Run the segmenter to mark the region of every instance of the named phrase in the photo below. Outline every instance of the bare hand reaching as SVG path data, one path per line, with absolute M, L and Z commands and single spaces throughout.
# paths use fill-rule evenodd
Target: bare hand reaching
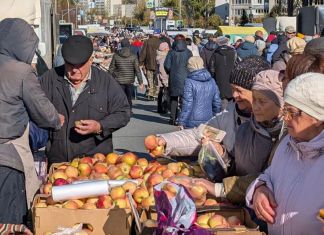
M 275 209 L 277 206 L 273 193 L 269 188 L 263 185 L 263 186 L 258 187 L 255 191 L 253 197 L 253 207 L 256 214 L 258 218 L 268 223 L 273 224 L 275 221 L 276 212 Z

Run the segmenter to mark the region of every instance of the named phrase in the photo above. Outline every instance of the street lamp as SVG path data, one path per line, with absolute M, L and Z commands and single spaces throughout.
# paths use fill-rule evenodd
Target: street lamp
M 250 23 L 253 23 L 253 18 L 252 7 L 250 4 L 249 8 L 250 14 L 249 15 L 249 19 Z

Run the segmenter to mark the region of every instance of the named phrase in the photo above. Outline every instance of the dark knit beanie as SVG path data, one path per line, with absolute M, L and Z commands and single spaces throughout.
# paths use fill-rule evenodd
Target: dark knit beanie
M 230 79 L 230 83 L 244 88 L 245 89 L 251 90 L 252 88 L 253 82 L 255 77 L 259 72 L 270 69 L 270 65 L 266 60 L 259 56 L 252 56 L 244 59 L 235 65 L 232 71 L 231 72 Z
M 314 39 L 307 43 L 305 48 L 303 53 L 313 55 L 319 54 L 323 55 L 324 53 L 324 37 L 322 37 Z

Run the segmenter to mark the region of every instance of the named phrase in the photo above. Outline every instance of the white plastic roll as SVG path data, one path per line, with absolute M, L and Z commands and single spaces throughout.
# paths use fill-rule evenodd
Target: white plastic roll
M 80 199 L 85 198 L 94 197 L 107 194 L 109 193 L 109 186 L 108 181 L 94 181 L 90 182 L 85 182 L 77 184 L 71 184 L 59 186 L 53 186 L 52 189 L 52 196 L 54 201 L 62 201 L 72 199 Z
M 76 181 L 71 184 L 59 186 L 52 186 L 52 196 L 54 201 L 61 201 L 73 199 L 79 199 L 99 196 L 109 194 L 110 188 L 120 186 L 129 181 L 139 184 L 138 180 L 91 180 L 87 181 Z

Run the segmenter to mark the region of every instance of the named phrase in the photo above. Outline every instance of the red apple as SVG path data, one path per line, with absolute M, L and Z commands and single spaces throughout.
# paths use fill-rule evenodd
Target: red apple
M 137 187 L 137 184 L 133 182 L 129 181 L 125 183 L 122 185 L 122 186 L 126 193 L 127 192 L 131 192 L 129 193 L 133 194 Z
M 80 159 L 79 163 L 87 163 L 91 166 L 93 163 L 93 159 L 90 157 L 82 157 L 84 158 Z
M 68 178 L 74 177 L 78 177 L 79 172 L 77 168 L 72 166 L 67 166 L 66 170 L 65 168 L 65 173 Z
M 117 161 L 120 156 L 116 153 L 109 153 L 106 157 L 106 163 L 109 165 L 115 165 Z
M 107 195 L 102 195 L 104 196 L 99 196 L 98 201 L 96 203 L 96 207 L 100 209 L 106 209 L 112 207 L 112 201 L 111 197 Z
M 53 184 L 55 186 L 60 186 L 68 184 L 67 180 L 59 178 L 55 180 Z
M 52 183 L 49 182 L 43 185 L 43 193 L 45 194 L 49 194 L 47 195 L 51 194 L 52 190 Z
M 158 184 L 162 182 L 163 182 L 164 179 L 163 178 L 160 174 L 156 173 L 154 173 L 150 175 L 149 178 L 148 178 L 146 183 L 148 188 L 153 187 Z
M 141 166 L 135 165 L 133 166 L 132 166 L 130 171 L 129 174 L 132 177 L 130 178 L 136 179 L 141 178 L 143 175 L 143 170 Z
M 93 155 L 93 159 L 98 162 L 105 162 L 106 158 L 107 157 L 103 154 L 101 153 L 97 153 Z
M 128 175 L 131 169 L 131 166 L 124 162 L 117 164 L 116 166 L 120 168 L 124 175 Z
M 135 154 L 131 152 L 128 152 L 123 155 L 121 160 L 123 161 L 121 162 L 124 162 L 131 166 L 135 165 L 137 160 L 137 156 Z
M 134 193 L 133 196 L 134 199 L 136 203 L 142 204 L 141 203 L 144 198 L 145 198 L 149 197 L 149 193 L 146 188 L 140 187 L 142 188 L 137 188 Z
M 87 163 L 81 163 L 81 160 L 79 166 L 78 164 L 79 176 L 86 176 L 88 177 L 90 175 L 91 171 L 91 165 L 90 165 Z
M 93 168 L 95 172 L 102 174 L 104 174 L 108 172 L 108 169 L 106 164 L 104 163 L 99 162 L 95 164 Z
M 136 164 L 142 167 L 144 171 L 148 165 L 148 160 L 144 158 L 140 158 L 138 159 Z
M 113 201 L 114 200 L 121 198 L 125 198 L 126 194 L 124 189 L 122 188 L 124 187 L 119 186 L 117 187 L 112 188 L 110 192 L 110 195 Z
M 158 148 L 158 143 L 157 139 L 155 135 L 151 135 L 147 136 L 144 140 L 144 144 L 147 150 L 154 150 L 157 146 Z
M 123 175 L 123 173 L 121 169 L 120 168 L 113 165 L 112 165 L 108 167 L 108 171 L 107 174 L 110 179 L 116 179 L 121 176 Z

